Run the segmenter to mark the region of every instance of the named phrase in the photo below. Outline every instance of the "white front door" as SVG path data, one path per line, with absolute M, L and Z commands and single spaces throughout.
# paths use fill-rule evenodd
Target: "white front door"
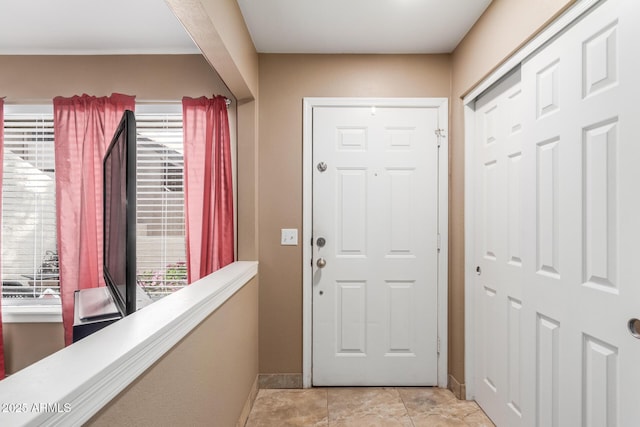
M 313 277 L 312 291 L 313 311 L 313 385 L 435 385 L 438 381 L 438 139 L 439 108 L 315 107 L 313 111 Z

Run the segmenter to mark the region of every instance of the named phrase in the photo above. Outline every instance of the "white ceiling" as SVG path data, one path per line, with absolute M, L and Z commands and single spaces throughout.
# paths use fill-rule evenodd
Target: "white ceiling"
M 164 0 L 0 0 L 0 54 L 56 55 L 63 54 L 167 54 L 200 53 L 198 49 L 180 23 L 170 10 Z
M 447 53 L 452 51 L 492 0 L 238 0 L 242 12 L 258 52 L 277 53 Z
M 492 0 L 237 0 L 258 51 L 274 53 L 438 53 L 451 52 Z M 0 55 L 19 54 L 35 55 L 52 54 L 168 54 L 199 53 L 198 49 L 163 0 L 0 0 Z

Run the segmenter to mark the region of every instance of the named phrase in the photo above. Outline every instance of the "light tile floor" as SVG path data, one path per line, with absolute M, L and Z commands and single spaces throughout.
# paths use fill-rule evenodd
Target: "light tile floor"
M 443 427 L 456 426 L 489 427 L 494 425 L 474 401 L 458 401 L 449 390 L 437 388 L 384 388 L 324 388 L 302 389 L 266 389 L 260 390 L 246 424 L 247 427 L 322 426 L 342 426 L 357 427 L 361 426 L 382 427 L 404 426 L 409 427 Z

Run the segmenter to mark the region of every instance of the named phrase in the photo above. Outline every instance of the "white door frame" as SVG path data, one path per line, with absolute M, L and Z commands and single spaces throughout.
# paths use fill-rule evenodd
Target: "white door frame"
M 313 193 L 312 180 L 313 161 L 312 152 L 312 119 L 314 107 L 411 107 L 438 108 L 438 127 L 444 130 L 440 139 L 438 182 L 438 231 L 440 235 L 440 250 L 438 262 L 438 302 L 438 345 L 439 349 L 438 368 L 438 386 L 447 388 L 447 368 L 448 354 L 447 350 L 448 264 L 448 98 L 303 98 L 303 218 L 302 235 L 303 255 L 302 259 L 303 287 L 303 388 L 312 387 L 312 277 L 313 271 L 311 263 L 312 257 L 312 197 Z
M 475 246 L 474 232 L 474 220 L 477 213 L 474 201 L 474 168 L 476 136 L 475 102 L 477 98 L 517 67 L 527 58 L 570 25 L 589 11 L 596 5 L 607 0 L 579 0 L 552 22 L 539 34 L 516 52 L 463 98 L 464 110 L 465 142 L 465 276 L 465 372 L 466 398 L 473 400 L 475 396 L 475 378 L 476 374 L 474 361 L 477 354 L 474 344 L 476 330 L 476 326 L 474 321 L 475 311 L 474 287 L 476 279 L 474 250 Z

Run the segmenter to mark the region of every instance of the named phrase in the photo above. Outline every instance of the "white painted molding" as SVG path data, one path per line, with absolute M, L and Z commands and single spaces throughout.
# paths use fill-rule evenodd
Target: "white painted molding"
M 182 105 L 181 101 L 154 101 L 136 100 L 135 111 L 136 114 L 183 114 Z
M 475 181 L 474 171 L 475 149 L 474 141 L 476 123 L 475 118 L 475 100 L 471 103 L 464 105 L 465 145 L 465 192 L 464 196 L 465 204 L 464 226 L 465 232 L 465 256 L 464 269 L 465 291 L 465 354 L 464 361 L 465 369 L 466 399 L 473 400 L 475 395 L 475 357 L 476 353 L 475 346 L 475 327 L 474 318 L 475 314 L 474 291 L 475 278 L 473 268 L 475 261 L 474 255 L 475 239 L 472 231 L 475 227 L 475 215 L 476 211 L 474 195 L 472 191 Z M 463 380 L 457 377 L 458 382 Z
M 303 388 L 312 387 L 312 282 L 313 268 L 311 264 L 312 256 L 312 248 L 311 241 L 313 233 L 312 226 L 312 130 L 313 108 L 319 107 L 421 107 L 438 109 L 439 127 L 444 130 L 444 135 L 441 139 L 441 147 L 439 159 L 439 200 L 440 204 L 438 230 L 441 237 L 441 249 L 438 264 L 438 334 L 440 341 L 440 351 L 438 367 L 438 385 L 446 389 L 448 378 L 448 321 L 447 317 L 448 297 L 448 156 L 448 98 L 313 98 L 303 98 L 303 227 L 302 231 L 303 263 Z
M 438 367 L 438 386 L 446 389 L 448 385 L 448 235 L 449 201 L 449 139 L 448 116 L 448 100 L 445 99 L 439 107 L 438 118 L 438 127 L 444 131 L 440 137 L 440 144 L 438 162 L 438 190 L 439 206 L 438 229 L 440 236 L 440 249 L 438 263 L 438 336 L 440 348 Z
M 303 388 L 312 388 L 312 269 L 311 265 L 312 259 L 312 186 L 312 119 L 314 102 L 317 98 L 304 98 L 303 103 L 303 223 L 302 227 L 303 265 L 303 279 L 302 283 L 303 291 Z
M 243 261 L 234 263 L 182 289 L 50 356 L 14 374 L 0 382 L 0 425 L 40 426 L 45 425 L 81 425 L 94 415 L 141 375 L 168 351 L 254 277 L 257 273 L 258 262 Z
M 4 324 L 11 323 L 62 323 L 62 319 L 61 304 L 52 305 L 2 305 L 2 321 Z
M 5 103 L 4 108 L 4 112 L 5 116 L 15 114 L 32 114 L 53 115 L 53 105 L 52 101 L 49 103 L 27 104 L 17 104 Z

